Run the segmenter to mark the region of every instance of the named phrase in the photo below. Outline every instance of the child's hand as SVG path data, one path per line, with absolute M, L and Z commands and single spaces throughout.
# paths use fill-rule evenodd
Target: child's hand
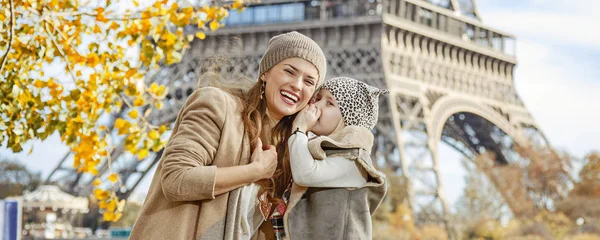
M 294 130 L 298 129 L 301 131 L 305 132 L 310 131 L 313 126 L 315 125 L 321 114 L 321 111 L 313 104 L 309 104 L 309 105 L 299 112 L 294 121 L 292 130 Z

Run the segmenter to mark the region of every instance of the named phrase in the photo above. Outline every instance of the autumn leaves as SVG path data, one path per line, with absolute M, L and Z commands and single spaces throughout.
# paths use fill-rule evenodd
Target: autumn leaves
M 88 5 L 79 1 L 61 1 L 10 0 L 0 2 L 0 56 L 0 142 L 16 152 L 23 151 L 23 144 L 34 139 L 44 139 L 57 132 L 61 139 L 74 153 L 73 166 L 77 171 L 97 175 L 102 164 L 108 162 L 109 169 L 117 145 L 123 145 L 123 149 L 138 159 L 145 159 L 151 151 L 158 152 L 166 145 L 168 126 L 155 126 L 147 119 L 152 111 L 160 110 L 168 90 L 166 86 L 146 81 L 154 69 L 179 62 L 184 52 L 195 39 L 205 40 L 207 31 L 215 31 L 223 26 L 222 21 L 229 15 L 229 11 L 242 11 L 244 2 L 240 0 L 226 2 L 216 1 L 204 6 L 193 6 L 184 0 L 179 2 L 159 0 L 144 6 L 136 1 L 108 1 L 100 4 Z M 105 221 L 115 221 L 119 219 L 121 202 L 114 192 L 123 186 L 116 171 L 109 170 L 106 177 L 100 176 L 94 181 L 96 198 L 102 203 Z M 106 122 L 101 121 L 102 116 L 117 116 Z

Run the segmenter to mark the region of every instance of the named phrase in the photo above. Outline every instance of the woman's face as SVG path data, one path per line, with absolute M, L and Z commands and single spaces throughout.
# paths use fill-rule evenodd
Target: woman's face
M 262 76 L 261 80 L 266 82 L 265 95 L 268 112 L 272 119 L 279 120 L 286 116 L 292 115 L 298 112 L 305 107 L 315 91 L 316 85 L 319 77 L 317 68 L 311 63 L 301 58 L 289 58 L 282 61 L 273 67 Z
M 320 108 L 321 114 L 315 125 L 312 127 L 311 131 L 315 134 L 320 136 L 323 135 L 329 135 L 339 128 L 344 126 L 340 109 L 334 97 L 329 90 L 325 89 L 321 89 L 317 94 L 314 100 L 314 103 L 319 110 Z

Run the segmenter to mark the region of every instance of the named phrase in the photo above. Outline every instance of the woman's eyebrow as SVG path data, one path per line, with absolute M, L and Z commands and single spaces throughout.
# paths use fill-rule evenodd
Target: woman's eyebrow
M 298 71 L 298 69 L 293 66 L 289 64 L 283 64 L 288 66 L 291 67 L 294 71 Z
M 294 71 L 298 72 L 299 70 L 295 67 L 291 65 L 286 63 L 287 64 L 283 64 L 287 66 L 288 66 L 294 70 Z M 308 75 L 307 74 L 306 78 L 311 80 L 315 80 L 316 78 L 314 76 Z

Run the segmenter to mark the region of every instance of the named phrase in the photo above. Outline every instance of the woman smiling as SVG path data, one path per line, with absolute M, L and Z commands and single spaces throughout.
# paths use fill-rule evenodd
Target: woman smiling
M 237 90 L 233 89 L 210 87 L 199 88 L 188 99 L 179 114 L 169 141 L 155 173 L 146 199 L 131 234 L 131 239 L 230 239 L 273 238 L 273 231 L 265 220 L 271 209 L 267 199 L 259 199 L 267 189 L 254 183 L 264 179 L 271 179 L 277 169 L 284 169 L 278 161 L 278 156 L 275 146 L 280 144 L 281 137 L 289 134 L 292 116 L 305 107 L 325 78 L 326 62 L 322 49 L 311 39 L 297 32 L 290 32 L 273 37 L 260 63 L 259 81 L 248 89 Z M 276 179 L 288 177 L 289 173 L 283 172 Z

